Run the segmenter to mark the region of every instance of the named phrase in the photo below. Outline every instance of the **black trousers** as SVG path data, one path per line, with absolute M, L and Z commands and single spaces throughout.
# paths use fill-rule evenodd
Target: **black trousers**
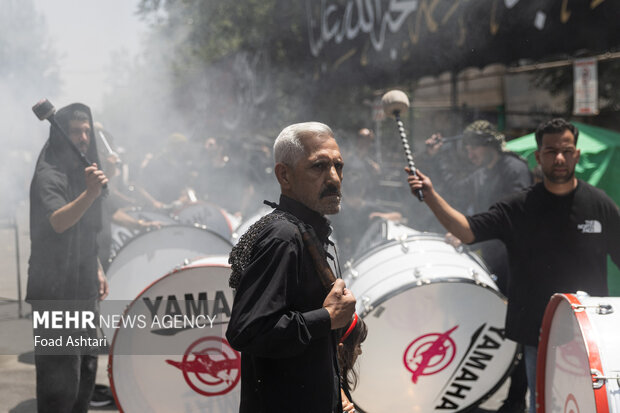
M 94 388 L 97 368 L 97 356 L 88 354 L 77 354 L 73 355 L 35 355 L 37 404 L 38 413 L 80 413 L 87 412 Z

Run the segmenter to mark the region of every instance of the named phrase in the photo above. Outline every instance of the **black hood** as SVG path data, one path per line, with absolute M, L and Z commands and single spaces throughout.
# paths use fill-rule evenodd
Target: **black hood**
M 82 162 L 79 156 L 69 145 L 74 145 L 69 139 L 64 137 L 54 126 L 50 126 L 49 137 L 39 156 L 36 167 L 35 174 L 53 174 L 60 180 L 64 181 L 72 188 L 76 196 L 86 189 L 85 180 L 83 171 L 86 166 Z M 69 130 L 69 120 L 74 111 L 81 111 L 88 115 L 91 132 L 90 141 L 86 156 L 91 163 L 96 163 L 101 168 L 97 150 L 92 114 L 89 107 L 80 103 L 73 103 L 58 110 L 54 116 L 57 123 L 66 134 Z M 84 215 L 82 220 L 88 225 L 93 226 L 98 231 L 101 227 L 101 198 L 100 196 Z

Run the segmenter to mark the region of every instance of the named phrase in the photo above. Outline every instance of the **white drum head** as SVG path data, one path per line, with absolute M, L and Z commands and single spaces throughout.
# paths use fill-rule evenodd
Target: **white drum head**
M 112 388 L 119 410 L 127 412 L 238 412 L 240 388 L 240 354 L 230 347 L 224 336 L 232 305 L 233 296 L 228 284 L 230 270 L 223 257 L 219 259 L 200 260 L 192 263 L 161 278 L 144 291 L 128 308 L 125 316 L 145 313 L 144 301 L 159 302 L 157 314 L 161 319 L 171 309 L 180 309 L 183 316 L 209 315 L 214 321 L 213 329 L 209 324 L 203 328 L 164 328 L 158 325 L 152 328 L 150 310 L 146 310 L 149 328 L 117 329 L 109 355 L 109 372 Z M 199 298 L 206 297 L 207 301 L 199 305 Z M 188 296 L 194 301 L 187 305 Z
M 367 412 L 412 412 L 463 411 L 481 402 L 501 384 L 512 364 L 517 348 L 516 343 L 504 338 L 503 331 L 506 306 L 504 299 L 494 290 L 463 280 L 463 282 L 438 282 L 396 290 L 373 308 L 364 318 L 370 333 L 362 345 L 363 353 L 359 358 L 359 383 L 353 394 L 354 402 Z
M 620 412 L 620 393 L 618 380 L 600 380 L 594 383 L 593 375 L 613 377 L 620 376 L 620 358 L 617 354 L 620 347 L 620 338 L 617 333 L 620 316 L 613 309 L 620 310 L 620 299 L 616 297 L 590 297 L 586 295 L 556 294 L 551 298 L 546 310 L 541 330 L 541 338 L 538 352 L 537 383 L 538 411 L 544 413 L 563 412 Z M 610 302 L 615 305 L 611 306 L 612 311 L 600 310 L 600 305 L 608 306 Z

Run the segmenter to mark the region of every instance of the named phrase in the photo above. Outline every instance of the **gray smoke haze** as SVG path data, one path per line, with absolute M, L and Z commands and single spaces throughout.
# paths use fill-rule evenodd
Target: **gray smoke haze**
M 59 92 L 58 67 L 55 52 L 47 36 L 47 27 L 41 15 L 36 12 L 33 1 L 4 0 L 0 13 L 0 105 L 2 112 L 0 118 L 1 138 L 0 164 L 1 190 L 0 212 L 4 218 L 12 216 L 16 208 L 27 199 L 29 184 L 37 156 L 47 137 L 49 126 L 42 123 L 33 114 L 31 108 L 43 96 L 53 96 Z

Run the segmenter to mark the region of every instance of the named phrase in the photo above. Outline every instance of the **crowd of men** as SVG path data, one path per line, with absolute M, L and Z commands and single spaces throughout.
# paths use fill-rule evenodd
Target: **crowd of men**
M 116 213 L 137 202 L 158 208 L 193 197 L 191 193 L 240 215 L 259 208 L 259 198 L 274 200 L 276 194 L 263 191 L 265 179 L 280 187 L 280 196 L 272 211 L 253 225 L 230 255 L 233 272 L 229 283 L 236 292 L 226 338 L 241 354 L 241 412 L 355 412 L 338 353 L 339 346 L 354 330 L 364 328 L 354 315 L 356 299 L 341 278 L 326 284 L 324 271 L 339 274 L 328 215 L 342 214 L 343 221 L 354 221 L 347 226 L 335 219 L 336 237 L 351 256 L 361 232 L 372 218 L 397 219 L 403 214 L 375 205 L 368 192 L 377 184 L 382 168 L 371 156 L 372 131 L 362 128 L 353 150 L 343 156 L 335 133 L 326 125 L 316 122 L 294 124 L 282 129 L 273 146 L 275 166 L 268 150 L 253 151 L 253 160 L 239 163 L 223 142 L 209 137 L 198 147 L 181 134 L 171 135 L 164 151 L 144 158 L 135 184 L 123 179 L 114 153 L 101 153 L 89 107 L 78 103 L 59 110 L 55 118 L 68 135 L 69 143 L 53 128 L 39 158 L 30 189 L 32 242 L 27 299 L 35 306 L 47 300 L 85 300 L 95 312 L 98 301 L 105 298 L 108 288 L 98 255 L 97 234 L 113 220 L 129 219 Z M 524 346 L 524 361 L 530 393 L 530 412 L 534 411 L 536 350 L 543 311 L 552 293 L 582 290 L 598 296 L 607 296 L 606 260 L 608 255 L 620 266 L 620 216 L 617 206 L 601 191 L 576 178 L 574 174 L 579 157 L 577 128 L 561 118 L 543 124 L 536 130 L 537 158 L 544 180 L 534 185 L 525 161 L 504 150 L 504 137 L 486 121 L 474 122 L 465 129 L 462 139 L 473 171 L 465 180 L 456 178 L 449 162 L 442 161 L 442 138 L 434 135 L 427 143 L 427 158 L 435 157 L 434 168 L 406 177 L 412 193 L 421 189 L 427 206 L 449 233 L 450 242 L 474 244 L 499 278 L 501 288 L 508 298 L 506 335 Z M 96 355 L 79 353 L 60 356 L 36 354 L 38 412 L 86 412 L 95 385 Z M 502 412 L 524 410 L 525 382 L 516 375 L 512 379 L 517 386 Z M 67 146 L 73 143 L 92 163 L 85 166 Z M 583 229 L 587 222 L 599 222 L 590 232 Z M 138 227 L 158 224 L 135 222 Z M 459 204 L 455 209 L 446 199 Z

